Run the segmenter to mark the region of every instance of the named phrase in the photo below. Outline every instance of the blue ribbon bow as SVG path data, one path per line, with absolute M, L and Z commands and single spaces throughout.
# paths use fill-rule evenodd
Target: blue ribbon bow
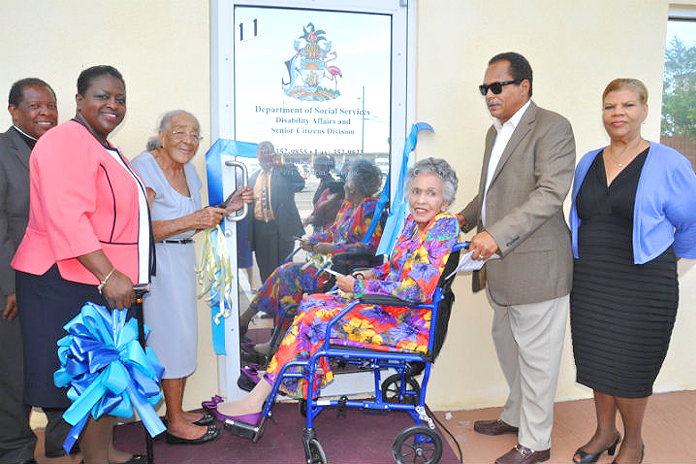
M 158 362 L 154 351 L 148 346 L 144 351 L 138 341 L 137 321 L 132 318 L 126 322 L 127 309 L 110 311 L 104 307 L 88 302 L 82 308 L 81 312 L 63 327 L 70 333 L 57 342 L 60 367 L 54 374 L 54 384 L 58 387 L 69 387 L 68 398 L 73 402 L 63 415 L 64 420 L 73 426 L 63 444 L 64 450 L 69 453 L 90 416 L 96 419 L 106 414 L 127 418 L 132 417 L 134 407 L 152 438 L 166 429 L 153 407 L 161 400 L 160 382 L 164 369 Z M 150 329 L 145 325 L 145 337 Z
M 257 144 L 219 138 L 205 154 L 207 175 L 209 204 L 216 205 L 224 201 L 227 195 L 223 192 L 223 170 L 224 162 L 223 155 L 230 156 L 239 156 L 249 158 L 256 158 Z M 216 355 L 226 355 L 224 325 L 216 322 L 217 315 L 220 311 L 220 305 L 224 304 L 223 300 L 215 289 L 211 289 L 211 324 L 213 347 Z M 225 227 L 225 220 L 219 225 L 224 233 Z M 215 237 L 211 235 L 212 244 L 216 243 Z M 210 233 L 215 234 L 217 229 L 213 229 Z

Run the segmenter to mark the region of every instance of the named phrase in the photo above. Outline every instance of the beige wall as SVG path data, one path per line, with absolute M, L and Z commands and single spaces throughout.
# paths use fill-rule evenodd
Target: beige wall
M 579 155 L 607 142 L 600 120 L 600 95 L 607 82 L 616 76 L 640 77 L 651 91 L 649 103 L 652 110 L 643 132 L 652 141 L 659 138 L 659 115 L 663 59 L 668 3 L 662 0 L 636 0 L 564 2 L 553 0 L 498 0 L 493 7 L 490 1 L 420 0 L 417 14 L 416 119 L 432 123 L 437 135 L 421 137 L 417 156 L 442 156 L 454 164 L 460 176 L 460 191 L 455 208 L 461 208 L 475 193 L 480 172 L 484 134 L 490 122 L 476 86 L 481 82 L 487 60 L 500 51 L 516 50 L 526 55 L 534 68 L 534 100 L 539 105 L 562 113 L 573 123 Z M 0 3 L 0 30 L 5 38 L 0 43 L 0 96 L 4 99 L 13 80 L 32 75 L 47 80 L 58 94 L 60 122 L 73 116 L 76 77 L 85 66 L 107 63 L 118 67 L 127 83 L 128 111 L 125 121 L 111 138 L 130 159 L 140 152 L 163 111 L 184 107 L 199 117 L 205 139 L 195 164 L 204 178 L 203 154 L 210 144 L 210 34 L 209 5 L 206 1 L 166 0 L 128 0 L 117 2 L 82 0 L 63 2 L 5 0 Z M 468 408 L 502 404 L 507 391 L 490 338 L 491 313 L 484 296 L 471 294 L 469 276 L 460 276 L 455 285 L 457 299 L 447 342 L 435 366 L 427 400 L 433 409 Z M 689 336 L 696 328 L 696 270 L 681 280 L 681 304 L 670 351 L 656 385 L 657 391 L 696 388 Z M 217 370 L 211 346 L 207 312 L 199 305 L 199 367 L 188 383 L 185 407 L 192 408 L 217 388 Z M 567 338 L 558 388 L 558 399 L 586 397 L 590 391 L 575 384 L 571 347 Z M 0 110 L 0 129 L 10 125 L 9 114 Z

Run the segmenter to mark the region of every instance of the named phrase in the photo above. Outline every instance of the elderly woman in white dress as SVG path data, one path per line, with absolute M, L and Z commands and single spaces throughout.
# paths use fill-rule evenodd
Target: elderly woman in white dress
M 153 348 L 161 364 L 165 368 L 162 383 L 166 406 L 167 438 L 168 444 L 199 444 L 218 438 L 220 428 L 212 424 L 215 418 L 207 414 L 183 412 L 182 401 L 186 378 L 194 372 L 197 362 L 197 334 L 195 252 L 192 237 L 197 231 L 213 227 L 221 221 L 225 215 L 242 207 L 244 201 L 251 203 L 251 191 L 248 187 L 243 189 L 235 202 L 225 209 L 214 207 L 201 208 L 200 189 L 202 184 L 191 161 L 197 150 L 201 139 L 199 123 L 193 115 L 185 111 L 177 110 L 165 114 L 161 121 L 158 136 L 148 143 L 148 149 L 131 162 L 146 185 L 151 202 L 152 228 L 156 244 L 157 274 L 152 278 L 151 291 L 144 298 L 145 323 L 152 329 L 147 344 Z

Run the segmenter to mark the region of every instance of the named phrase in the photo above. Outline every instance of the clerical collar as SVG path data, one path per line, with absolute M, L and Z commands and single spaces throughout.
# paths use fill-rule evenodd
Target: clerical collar
M 27 144 L 30 149 L 33 149 L 35 144 L 36 144 L 37 139 L 33 137 L 21 130 L 18 126 L 14 125 L 12 127 L 18 132 L 23 141 Z

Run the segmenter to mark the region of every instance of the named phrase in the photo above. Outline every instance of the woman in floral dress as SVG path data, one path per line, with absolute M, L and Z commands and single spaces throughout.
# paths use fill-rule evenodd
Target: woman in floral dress
M 374 254 L 382 233 L 382 225 L 378 224 L 369 242 L 365 245 L 362 240 L 370 225 L 375 212 L 377 198 L 373 196 L 379 189 L 381 182 L 381 171 L 368 160 L 358 160 L 352 163 L 345 185 L 346 198 L 332 226 L 327 231 L 314 233 L 310 238 L 301 242 L 302 248 L 308 251 L 332 255 L 340 253 L 357 253 Z M 260 310 L 276 316 L 279 305 L 286 308 L 292 305 L 298 305 L 305 293 L 322 292 L 328 290 L 327 285 L 330 275 L 326 273 L 317 274 L 319 269 L 311 265 L 305 267 L 305 263 L 287 263 L 278 267 L 263 284 L 247 310 L 240 317 L 240 328 L 245 332 L 252 317 Z
M 411 212 L 398 239 L 390 261 L 381 266 L 362 272 L 363 279 L 347 276 L 337 276 L 337 284 L 342 291 L 357 297 L 365 295 L 391 295 L 413 303 L 430 301 L 453 246 L 458 241 L 459 229 L 456 215 L 445 211 L 454 200 L 458 181 L 455 173 L 445 160 L 428 158 L 417 163 L 409 170 L 406 188 Z M 204 407 L 214 413 L 221 420 L 227 419 L 255 424 L 259 421 L 262 407 L 282 366 L 289 361 L 309 359 L 322 345 L 327 323 L 351 302 L 350 295 L 326 294 L 313 294 L 303 300 L 299 312 L 271 361 L 264 379 L 242 400 L 217 404 L 213 401 L 204 403 Z M 331 333 L 332 342 L 349 346 L 377 348 L 386 351 L 405 351 L 426 352 L 427 348 L 431 311 L 426 309 L 359 304 L 344 316 Z M 282 387 L 286 392 L 299 396 L 306 394 L 306 380 L 285 379 Z M 322 359 L 320 367 L 323 372 L 322 385 L 333 379 L 330 364 Z

